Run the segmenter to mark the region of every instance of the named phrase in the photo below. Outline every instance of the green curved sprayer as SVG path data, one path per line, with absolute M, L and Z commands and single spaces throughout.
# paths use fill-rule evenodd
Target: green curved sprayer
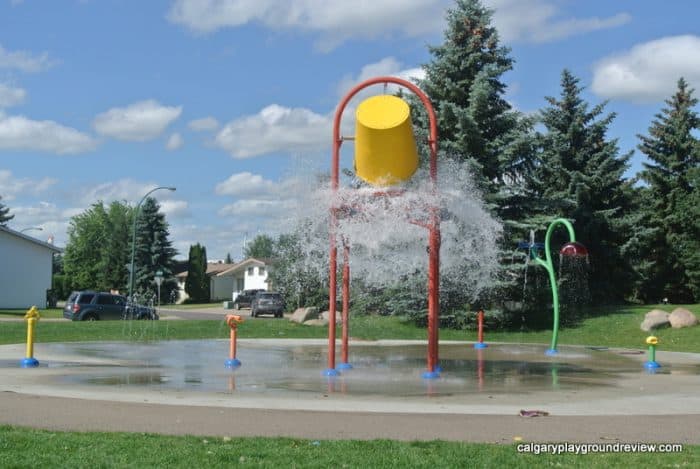
M 529 257 L 548 271 L 552 293 L 553 309 L 553 329 L 550 349 L 546 351 L 546 355 L 553 355 L 557 353 L 557 347 L 559 324 L 559 300 L 556 277 L 554 267 L 552 260 L 550 243 L 552 233 L 555 227 L 561 224 L 565 226 L 569 235 L 569 242 L 560 251 L 561 255 L 576 256 L 585 256 L 588 254 L 584 246 L 576 242 L 574 229 L 571 223 L 567 219 L 559 218 L 553 221 L 549 226 L 547 230 L 544 244 L 545 256 L 544 260 L 538 255 L 536 243 L 532 239 L 529 248 Z

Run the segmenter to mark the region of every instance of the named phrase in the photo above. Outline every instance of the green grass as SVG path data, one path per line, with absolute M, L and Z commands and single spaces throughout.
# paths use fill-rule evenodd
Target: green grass
M 223 321 L 199 320 L 121 321 L 74 322 L 66 320 L 57 322 L 39 322 L 36 332 L 37 342 L 58 342 L 120 340 L 163 340 L 227 338 L 229 333 Z M 612 307 L 595 311 L 577 327 L 560 329 L 559 345 L 590 345 L 642 349 L 646 348 L 644 341 L 648 334 L 640 330 L 639 326 L 646 312 L 656 306 L 631 306 L 627 307 Z M 351 319 L 350 334 L 352 338 L 365 340 L 388 339 L 426 339 L 426 330 L 395 317 L 359 316 Z M 239 326 L 239 338 L 327 338 L 327 328 L 301 325 L 289 321 L 269 318 L 264 320 L 246 321 Z M 682 329 L 662 329 L 653 333 L 660 339 L 659 350 L 700 352 L 700 326 Z M 485 337 L 486 342 L 503 342 L 548 344 L 551 339 L 551 331 L 506 332 L 493 332 L 486 330 Z M 1 323 L 0 344 L 22 343 L 26 336 L 26 323 L 5 321 Z M 476 341 L 476 332 L 440 329 L 440 340 L 453 340 Z M 697 315 L 700 311 L 700 305 L 685 306 Z
M 687 445 L 681 453 L 657 454 L 630 454 L 546 455 L 518 454 L 515 445 L 494 445 L 438 441 L 420 442 L 337 440 L 313 440 L 281 438 L 230 438 L 94 432 L 88 433 L 46 431 L 0 425 L 0 467 L 69 468 L 122 467 L 212 468 L 242 466 L 282 468 L 291 467 L 318 468 L 340 467 L 355 468 L 392 468 L 396 467 L 431 468 L 479 467 L 488 468 L 572 467 L 591 468 L 632 467 L 700 467 L 700 447 Z
M 22 318 L 26 313 L 29 309 L 0 309 L 0 318 Z M 39 309 L 39 313 L 42 318 L 63 318 L 63 310 L 59 308 L 53 308 L 47 309 Z

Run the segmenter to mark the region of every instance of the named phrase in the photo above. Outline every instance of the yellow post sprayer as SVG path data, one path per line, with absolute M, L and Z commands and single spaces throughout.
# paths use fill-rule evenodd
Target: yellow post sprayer
M 33 305 L 26 313 L 24 317 L 27 321 L 27 340 L 25 357 L 21 363 L 21 368 L 31 368 L 39 366 L 39 361 L 33 357 L 34 335 L 35 326 L 40 317 L 37 307 Z

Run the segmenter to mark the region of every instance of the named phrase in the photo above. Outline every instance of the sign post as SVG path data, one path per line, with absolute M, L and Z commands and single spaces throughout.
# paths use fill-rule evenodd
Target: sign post
M 154 279 L 157 285 L 158 301 L 157 300 L 158 306 L 159 308 L 160 306 L 160 289 L 163 279 L 163 272 L 159 270 L 160 271 L 157 271 L 155 276 Z

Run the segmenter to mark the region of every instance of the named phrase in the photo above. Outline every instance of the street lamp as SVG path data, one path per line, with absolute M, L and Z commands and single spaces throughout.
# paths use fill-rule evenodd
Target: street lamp
M 20 233 L 23 233 L 27 231 L 34 230 L 43 231 L 43 228 L 39 227 L 30 227 L 20 230 Z
M 133 297 L 132 295 L 133 291 L 134 279 L 134 269 L 135 247 L 136 222 L 139 214 L 139 210 L 141 205 L 146 198 L 152 193 L 156 191 L 161 189 L 165 189 L 170 191 L 174 191 L 177 189 L 174 187 L 159 186 L 151 190 L 143 196 L 137 205 L 133 220 L 132 239 L 132 247 L 130 267 L 129 294 L 129 302 L 133 301 Z

